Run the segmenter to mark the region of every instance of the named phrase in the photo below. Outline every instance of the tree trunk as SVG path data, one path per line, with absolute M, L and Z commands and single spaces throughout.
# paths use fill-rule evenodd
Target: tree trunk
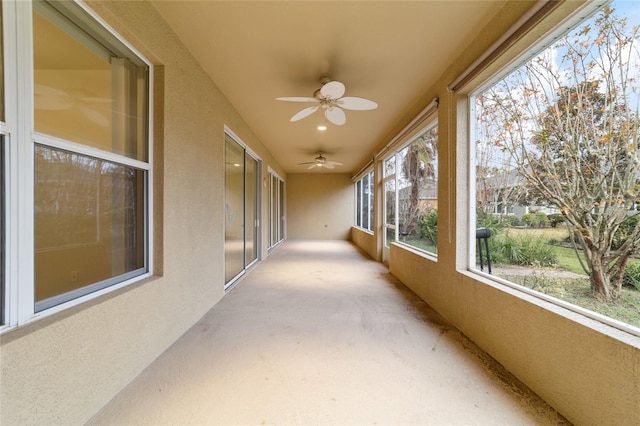
M 603 265 L 603 255 L 596 251 L 592 251 L 591 262 L 591 270 L 590 281 L 591 289 L 599 300 L 606 302 L 611 301 L 610 279 Z

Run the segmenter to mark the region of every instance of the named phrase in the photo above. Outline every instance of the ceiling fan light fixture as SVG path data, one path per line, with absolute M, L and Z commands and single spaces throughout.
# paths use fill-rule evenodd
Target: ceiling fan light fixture
M 333 169 L 337 166 L 344 165 L 341 163 L 336 161 L 332 161 L 328 160 L 320 153 L 319 153 L 315 160 L 310 162 L 299 163 L 299 165 L 311 165 L 306 169 L 312 169 L 316 167 L 320 167 L 328 169 Z
M 345 124 L 346 120 L 346 116 L 343 109 L 350 110 L 369 110 L 376 109 L 378 106 L 376 102 L 364 98 L 352 97 L 344 97 L 345 91 L 345 87 L 343 83 L 326 78 L 322 80 L 323 86 L 314 92 L 313 98 L 301 97 L 279 97 L 275 100 L 298 102 L 309 102 L 317 104 L 304 108 L 293 116 L 290 121 L 295 122 L 312 114 L 320 108 L 324 110 L 324 114 L 327 121 L 339 126 Z
M 325 124 L 321 124 L 317 126 L 317 130 L 322 132 L 327 130 L 327 126 Z

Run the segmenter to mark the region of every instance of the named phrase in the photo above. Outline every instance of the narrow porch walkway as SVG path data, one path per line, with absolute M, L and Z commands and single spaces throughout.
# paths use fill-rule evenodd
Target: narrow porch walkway
M 92 419 L 89 424 L 293 425 L 449 425 L 472 424 L 492 425 L 567 424 L 563 418 L 511 376 L 393 277 L 384 266 L 370 259 L 347 241 L 287 241 L 247 276 L 218 304 Z

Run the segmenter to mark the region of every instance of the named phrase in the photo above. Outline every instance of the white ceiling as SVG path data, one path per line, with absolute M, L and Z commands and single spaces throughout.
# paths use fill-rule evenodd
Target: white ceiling
M 406 114 L 499 9 L 505 1 L 245 1 L 183 1 L 157 0 L 154 5 L 267 148 L 288 173 L 307 173 L 307 168 L 297 164 L 312 160 L 320 150 L 328 159 L 345 163 L 332 171 L 352 173 L 382 144 L 400 120 L 408 121 Z M 332 125 L 322 134 L 315 127 L 325 120 L 321 111 L 292 124 L 288 119 L 309 104 L 275 101 L 280 96 L 310 96 L 321 86 L 320 78 L 326 75 L 346 85 L 346 95 L 372 99 L 380 105 L 374 111 L 346 111 L 347 121 L 343 126 Z M 315 168 L 308 172 L 326 172 L 322 169 Z

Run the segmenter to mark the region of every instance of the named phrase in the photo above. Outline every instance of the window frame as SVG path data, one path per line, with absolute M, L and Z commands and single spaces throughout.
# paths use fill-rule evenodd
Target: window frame
M 354 225 L 355 227 L 371 234 L 373 234 L 374 228 L 373 206 L 375 201 L 374 178 L 375 177 L 373 167 L 364 173 L 354 184 L 355 196 L 355 214 Z M 365 207 L 364 200 L 364 187 L 365 179 L 367 179 L 368 183 L 367 210 L 367 227 L 364 223 L 364 211 Z
M 523 50 L 487 77 L 481 72 L 471 80 L 470 88 L 465 88 L 458 93 L 458 99 L 465 108 L 458 110 L 458 116 L 455 124 L 464 136 L 458 139 L 458 149 L 467 156 L 466 169 L 463 174 L 458 174 L 466 184 L 464 188 L 468 195 L 458 200 L 458 211 L 465 212 L 457 223 L 464 224 L 465 241 L 458 246 L 463 254 L 456 262 L 458 271 L 470 275 L 488 285 L 501 285 L 517 292 L 578 314 L 590 320 L 594 320 L 635 336 L 640 336 L 638 328 L 596 312 L 493 275 L 476 268 L 477 245 L 476 240 L 476 164 L 475 143 L 476 137 L 475 126 L 476 108 L 475 97 L 487 90 L 531 59 L 550 46 L 560 37 L 594 15 L 607 4 L 613 0 L 599 1 L 582 5 L 531 43 Z M 448 90 L 458 91 L 452 84 Z M 509 55 L 509 51 L 500 53 Z
M 286 217 L 285 206 L 285 183 L 278 173 L 274 171 L 271 167 L 268 167 L 268 189 L 269 193 L 268 208 L 268 245 L 267 250 L 270 251 L 285 240 L 285 221 Z M 274 199 L 274 192 L 276 195 Z M 274 227 L 274 222 L 276 226 Z
M 385 207 L 383 228 L 384 234 L 383 245 L 387 248 L 393 243 L 417 253 L 432 261 L 437 262 L 438 257 L 437 252 L 437 243 L 435 253 L 415 246 L 405 242 L 399 238 L 399 201 L 400 181 L 398 169 L 400 164 L 400 152 L 408 148 L 422 135 L 439 126 L 437 111 L 438 100 L 434 101 L 436 109 L 430 113 L 426 113 L 430 108 L 426 109 L 418 124 L 411 133 L 402 138 L 400 143 L 393 146 L 392 153 L 382 157 L 383 176 L 382 185 L 385 201 L 384 205 Z M 395 193 L 394 200 L 394 223 L 389 225 L 386 221 L 386 183 L 393 180 Z M 391 158 L 395 158 L 394 172 L 386 176 L 386 169 L 385 165 Z M 394 240 L 390 242 L 386 241 L 389 230 L 394 232 Z M 436 189 L 439 179 L 439 168 L 437 168 L 435 177 Z M 439 157 L 436 153 L 435 163 L 439 162 Z M 436 199 L 439 199 L 439 195 L 436 195 Z
M 5 176 L 6 192 L 5 231 L 5 302 L 3 308 L 4 320 L 0 325 L 0 334 L 59 312 L 153 276 L 153 86 L 154 71 L 153 64 L 90 8 L 79 0 L 63 4 L 83 19 L 85 27 L 88 21 L 95 29 L 91 35 L 106 36 L 116 45 L 123 46 L 131 57 L 148 68 L 146 95 L 146 159 L 142 161 L 41 133 L 35 131 L 34 110 L 33 3 L 16 0 L 3 1 L 4 60 L 5 98 L 5 122 L 0 122 L 0 133 L 5 135 L 6 172 Z M 145 178 L 142 210 L 144 243 L 144 271 L 130 278 L 125 273 L 115 282 L 84 295 L 38 311 L 35 298 L 35 255 L 35 205 L 34 150 L 37 144 L 56 149 L 63 149 L 71 152 L 143 171 Z

